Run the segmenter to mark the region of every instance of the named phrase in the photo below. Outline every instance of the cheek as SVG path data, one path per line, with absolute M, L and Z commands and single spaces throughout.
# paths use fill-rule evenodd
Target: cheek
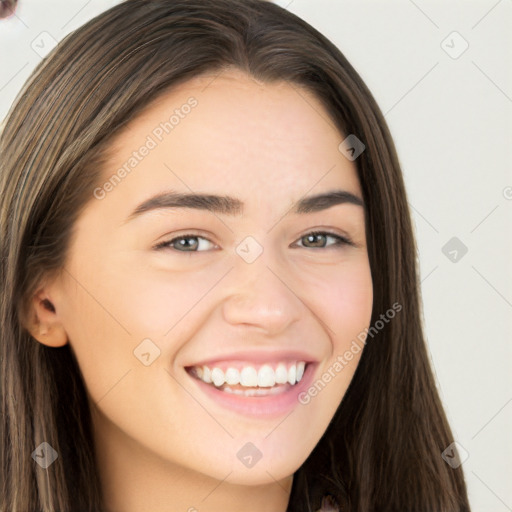
M 89 282 L 81 281 L 81 286 L 70 286 L 67 291 L 65 304 L 62 308 L 62 314 L 70 345 L 76 357 L 88 391 L 95 401 L 99 400 L 130 367 L 133 356 L 133 339 L 130 335 L 129 328 L 123 317 L 117 316 L 117 312 L 111 303 Z
M 89 392 L 96 402 L 121 378 L 130 370 L 128 380 L 132 380 L 141 370 L 147 370 L 133 352 L 140 347 L 151 347 L 152 368 L 166 367 L 173 354 L 180 349 L 181 343 L 173 340 L 187 340 L 200 322 L 194 318 L 203 305 L 202 300 L 219 279 L 219 272 L 203 272 L 157 273 L 140 270 L 136 272 L 118 257 L 115 265 L 113 261 L 97 257 L 86 262 L 82 260 L 69 267 L 70 271 L 66 284 L 65 295 L 61 311 L 71 345 L 76 356 Z M 140 345 L 148 338 L 156 345 L 149 344 Z M 127 386 L 124 379 L 122 387 Z
M 339 351 L 369 325 L 371 317 L 373 302 L 373 289 L 370 269 L 368 264 L 362 263 L 331 272 L 327 278 L 316 279 L 315 283 L 309 283 L 309 293 L 311 308 L 325 324 L 327 333 L 332 341 L 334 352 Z
M 330 353 L 320 364 L 315 379 L 309 388 L 299 397 L 300 401 L 307 409 L 310 416 L 316 418 L 316 438 L 320 437 L 336 412 L 350 384 L 364 349 L 364 344 L 358 340 L 358 336 L 370 325 L 373 302 L 373 288 L 369 264 L 363 260 L 359 262 L 330 270 L 321 277 L 317 275 L 307 282 L 308 296 L 308 306 L 321 321 L 330 343 Z
M 121 306 L 119 314 L 132 333 L 132 337 L 154 337 L 158 339 L 167 339 L 170 332 L 175 333 L 182 330 L 196 311 L 200 310 L 206 302 L 206 297 L 219 281 L 219 277 L 224 273 L 224 269 L 218 270 L 209 268 L 205 270 L 189 272 L 150 272 L 136 276 L 126 282 L 121 275 L 117 286 L 119 297 L 118 302 Z
M 76 357 L 88 391 L 95 403 L 101 400 L 128 373 L 142 366 L 133 353 L 134 349 L 144 338 L 149 337 L 143 330 L 135 329 L 137 314 L 143 319 L 146 308 L 151 308 L 151 304 L 146 304 L 138 298 L 136 291 L 132 286 L 132 272 L 128 272 L 116 262 L 108 258 L 98 247 L 95 254 L 80 251 L 78 256 L 68 264 L 62 303 L 60 312 L 68 335 L 69 343 Z

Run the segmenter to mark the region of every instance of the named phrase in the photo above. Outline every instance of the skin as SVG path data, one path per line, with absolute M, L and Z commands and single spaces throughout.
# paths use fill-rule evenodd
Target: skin
M 285 511 L 294 474 L 322 436 L 347 389 L 360 358 L 361 351 L 306 405 L 298 404 L 289 416 L 250 418 L 222 407 L 197 390 L 184 367 L 209 357 L 248 347 L 262 351 L 289 347 L 305 349 L 317 359 L 314 382 L 331 367 L 370 322 L 373 293 L 366 243 L 363 206 L 345 203 L 311 214 L 286 214 L 301 197 L 342 188 L 362 198 L 355 166 L 337 149 L 344 136 L 336 130 L 323 106 L 311 93 L 286 83 L 262 84 L 236 70 L 226 70 L 212 82 L 212 76 L 197 77 L 162 96 L 115 138 L 101 183 L 105 182 L 173 111 L 194 95 L 199 104 L 102 200 L 92 197 L 77 221 L 65 268 L 57 277 L 41 286 L 33 300 L 33 337 L 48 346 L 72 345 L 84 378 L 92 412 L 97 458 L 108 511 Z M 155 210 L 125 221 L 140 202 L 164 190 L 190 191 L 233 196 L 244 202 L 244 214 L 228 215 L 184 208 Z M 188 254 L 176 248 L 154 249 L 155 244 L 191 233 L 203 237 L 198 251 Z M 250 235 L 264 248 L 262 254 L 250 265 L 236 253 L 237 244 Z M 147 337 L 160 348 L 160 356 L 146 367 L 134 355 L 133 350 Z M 317 229 L 349 237 L 356 245 L 334 245 L 330 237 L 310 245 L 304 235 Z M 249 441 L 261 451 L 262 459 L 250 469 L 244 466 L 235 454 Z M 45 307 L 44 300 L 52 302 L 55 313 Z

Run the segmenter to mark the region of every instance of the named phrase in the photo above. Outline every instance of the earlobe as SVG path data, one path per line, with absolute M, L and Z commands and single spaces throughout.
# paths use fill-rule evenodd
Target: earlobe
M 68 341 L 67 335 L 61 324 L 57 324 L 49 326 L 44 324 L 39 324 L 39 328 L 30 331 L 33 338 L 34 338 L 39 342 L 45 345 L 52 347 L 60 347 L 66 345 Z
M 68 344 L 68 337 L 63 325 L 58 316 L 55 306 L 44 293 L 40 292 L 33 296 L 31 306 L 31 321 L 27 328 L 33 338 L 45 345 L 52 347 L 60 347 Z

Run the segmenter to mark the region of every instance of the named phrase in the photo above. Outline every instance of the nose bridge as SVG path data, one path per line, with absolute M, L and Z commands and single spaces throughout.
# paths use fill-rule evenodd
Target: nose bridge
M 270 334 L 275 335 L 300 318 L 302 304 L 300 300 L 290 288 L 285 275 L 281 272 L 274 252 L 266 249 L 253 260 L 244 258 L 243 253 L 235 258 L 235 267 L 231 275 L 232 282 L 227 296 L 223 304 L 223 314 L 225 321 L 233 325 L 240 324 L 252 325 L 266 331 Z M 241 243 L 236 252 L 249 248 L 254 257 L 255 248 L 249 240 L 248 246 Z

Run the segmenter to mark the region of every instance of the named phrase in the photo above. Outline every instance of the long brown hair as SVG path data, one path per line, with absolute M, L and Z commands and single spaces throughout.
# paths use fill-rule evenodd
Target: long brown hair
M 28 300 L 43 280 L 63 267 L 75 220 L 91 197 L 100 175 L 102 160 L 113 136 L 153 100 L 177 84 L 206 72 L 216 73 L 230 67 L 239 68 L 262 82 L 286 81 L 309 90 L 320 99 L 341 135 L 355 134 L 367 148 L 355 161 L 365 203 L 368 249 L 374 289 L 372 325 L 396 302 L 403 310 L 368 341 L 349 389 L 322 439 L 295 474 L 288 510 L 295 512 L 317 510 L 322 497 L 329 493 L 344 511 L 390 511 L 469 512 L 462 468 L 452 469 L 440 455 L 453 440 L 431 371 L 422 330 L 416 251 L 405 189 L 395 149 L 382 113 L 361 78 L 333 44 L 304 21 L 273 3 L 261 0 L 129 0 L 101 14 L 65 38 L 34 71 L 10 111 L 0 141 L 0 327 L 0 378 L 1 414 L 0 425 L 1 511 L 102 511 L 102 501 L 93 448 L 92 428 L 83 379 L 70 345 L 52 349 L 34 340 L 26 330 Z M 58 459 L 45 470 L 35 463 L 31 454 L 44 441 L 59 453 Z

